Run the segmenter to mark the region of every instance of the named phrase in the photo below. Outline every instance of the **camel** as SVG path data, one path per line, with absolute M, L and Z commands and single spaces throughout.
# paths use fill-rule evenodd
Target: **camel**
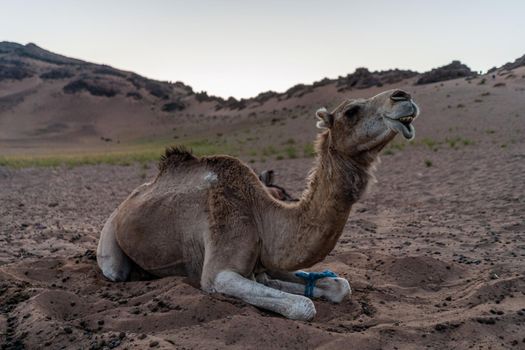
M 341 235 L 353 204 L 362 197 L 373 176 L 374 165 L 380 151 L 398 134 L 409 140 L 415 136 L 415 130 L 411 122 L 419 115 L 419 109 L 409 94 L 401 90 L 389 90 L 367 99 L 345 100 L 330 113 L 324 107 L 317 111 L 317 127 L 324 130 L 318 134 L 316 142 L 317 157 L 308 179 L 308 184 L 299 201 L 287 203 L 273 198 L 253 170 L 237 158 L 225 156 L 196 157 L 181 146 L 167 149 L 159 164 L 159 172 L 155 179 L 136 188 L 129 196 L 110 216 L 102 230 L 97 251 L 97 262 L 104 276 L 112 281 L 126 281 L 134 268 L 138 267 L 155 276 L 183 275 L 207 293 L 221 293 L 296 320 L 311 320 L 316 312 L 311 297 L 339 303 L 352 293 L 347 280 L 328 272 L 311 279 L 302 269 L 308 268 L 321 261 L 332 251 Z

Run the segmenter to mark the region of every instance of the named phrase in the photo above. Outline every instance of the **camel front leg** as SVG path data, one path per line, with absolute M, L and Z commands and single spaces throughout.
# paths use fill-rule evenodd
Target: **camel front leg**
M 312 319 L 316 313 L 315 307 L 312 301 L 304 296 L 294 295 L 275 289 L 268 287 L 254 281 L 248 279 L 232 271 L 226 270 L 218 273 L 214 280 L 212 289 L 217 292 L 238 298 L 252 305 L 278 313 L 290 319 L 307 321 Z
M 297 276 L 296 277 L 296 272 L 273 271 L 266 273 L 261 273 L 256 276 L 257 281 L 269 287 L 274 288 L 289 293 L 305 295 L 305 280 Z M 347 296 L 351 294 L 351 289 L 349 283 L 346 279 L 338 277 L 330 277 L 326 278 L 322 278 L 316 281 L 315 286 L 312 290 L 311 297 L 316 298 L 323 298 L 335 303 L 339 303 Z

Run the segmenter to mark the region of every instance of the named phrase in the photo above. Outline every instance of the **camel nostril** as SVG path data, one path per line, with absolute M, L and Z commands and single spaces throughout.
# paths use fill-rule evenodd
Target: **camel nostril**
M 411 99 L 411 96 L 407 93 L 404 91 L 400 90 L 396 90 L 391 96 L 391 100 L 396 101 L 406 101 Z

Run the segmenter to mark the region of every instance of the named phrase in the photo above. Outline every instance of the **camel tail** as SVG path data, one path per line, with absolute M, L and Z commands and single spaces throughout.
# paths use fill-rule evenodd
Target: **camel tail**
M 171 167 L 179 165 L 185 162 L 197 160 L 198 158 L 193 155 L 191 151 L 184 146 L 180 145 L 178 146 L 174 146 L 166 148 L 165 153 L 161 157 L 158 166 L 159 170 L 161 173 Z

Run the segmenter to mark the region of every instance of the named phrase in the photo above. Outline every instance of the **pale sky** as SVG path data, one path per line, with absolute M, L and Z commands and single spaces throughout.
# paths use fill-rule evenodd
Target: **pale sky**
M 72 0 L 0 0 L 0 39 L 25 44 L 31 41 L 50 51 L 96 63 L 103 63 L 159 80 L 182 81 L 198 91 L 205 90 L 212 94 L 221 96 L 250 97 L 267 90 L 283 91 L 298 83 L 309 83 L 327 77 L 333 78 L 350 73 L 357 67 L 366 67 L 372 70 L 395 68 L 425 71 L 458 59 L 476 70 L 486 70 L 495 65 L 501 65 L 525 54 L 525 1 L 519 0 L 456 0 L 426 1 L 384 0 L 352 1 L 266 0 L 262 1 L 238 0 L 225 1 L 101 0 L 78 1 Z

